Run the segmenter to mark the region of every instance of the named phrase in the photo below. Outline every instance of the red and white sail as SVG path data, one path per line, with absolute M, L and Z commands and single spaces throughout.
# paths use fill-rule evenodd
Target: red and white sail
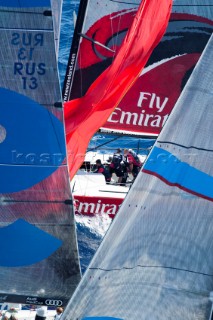
M 128 91 L 133 85 L 141 72 L 151 54 L 151 53 L 162 37 L 167 27 L 171 9 L 171 0 L 157 1 L 145 1 L 141 2 L 130 28 L 126 35 L 118 52 L 113 62 L 92 84 L 83 97 L 65 103 L 65 114 L 66 136 L 70 177 L 71 180 L 79 168 L 84 159 L 84 155 L 90 140 L 95 133 L 107 120 L 110 115 Z

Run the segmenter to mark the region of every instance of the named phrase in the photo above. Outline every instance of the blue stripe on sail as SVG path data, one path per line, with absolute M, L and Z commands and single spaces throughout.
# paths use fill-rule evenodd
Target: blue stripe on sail
M 53 173 L 62 163 L 65 157 L 65 142 L 63 124 L 54 115 L 41 105 L 25 96 L 6 89 L 0 88 L 1 113 L 0 122 L 0 133 L 3 132 L 6 137 L 0 137 L 0 175 L 1 179 L 0 188 L 0 193 L 17 192 L 29 188 L 43 180 Z
M 199 170 L 180 160 L 172 154 L 167 151 L 157 147 L 154 147 L 148 159 L 143 168 L 143 171 L 156 176 L 163 180 L 167 184 L 176 186 L 198 196 L 200 196 L 209 200 L 213 200 L 213 177 Z
M 0 6 L 9 7 L 16 7 L 21 8 L 21 7 L 25 8 L 34 7 L 49 7 L 50 5 L 50 0 L 0 0 Z
M 62 245 L 62 241 L 58 239 L 36 227 L 21 219 L 20 219 L 6 227 L 0 229 L 0 239 L 1 247 L 0 262 L 0 266 L 5 267 L 17 267 L 30 265 L 39 262 L 48 257 Z

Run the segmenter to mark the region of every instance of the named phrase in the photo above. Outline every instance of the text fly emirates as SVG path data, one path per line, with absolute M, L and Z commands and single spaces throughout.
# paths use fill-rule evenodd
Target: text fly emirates
M 124 111 L 118 107 L 112 113 L 107 122 L 113 123 L 117 123 L 130 125 L 141 126 L 148 127 L 146 126 L 155 127 L 162 127 L 168 118 L 169 114 L 162 114 L 167 103 L 169 99 L 166 96 L 162 102 L 161 98 L 154 93 L 140 92 L 138 101 L 137 102 L 138 112 L 134 112 Z M 149 110 L 153 110 L 156 114 L 150 114 L 145 110 L 140 108 L 145 108 Z

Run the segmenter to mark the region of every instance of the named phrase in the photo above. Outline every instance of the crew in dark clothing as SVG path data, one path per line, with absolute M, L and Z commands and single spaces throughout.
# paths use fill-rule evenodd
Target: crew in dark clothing
M 102 173 L 104 175 L 105 179 L 105 180 L 108 184 L 111 180 L 111 175 L 109 171 L 105 168 L 103 164 L 102 164 L 100 159 L 97 159 L 96 162 L 96 167 L 95 171 L 92 172 L 95 173 Z
M 111 176 L 114 172 L 118 178 L 118 183 L 120 183 L 122 182 L 123 174 L 124 174 L 123 172 L 121 163 L 123 159 L 123 157 L 121 153 L 121 149 L 119 147 L 116 152 L 113 155 L 112 162 L 111 160 L 110 166 L 110 170 Z
M 133 178 L 134 179 L 135 179 L 139 172 L 141 165 L 142 165 L 139 158 L 135 152 L 133 150 L 129 149 L 124 149 L 124 162 L 126 166 L 128 172 L 132 174 Z

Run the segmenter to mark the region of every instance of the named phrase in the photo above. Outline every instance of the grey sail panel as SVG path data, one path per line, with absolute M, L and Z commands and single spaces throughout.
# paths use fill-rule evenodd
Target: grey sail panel
M 0 295 L 6 301 L 35 304 L 49 304 L 51 299 L 60 301 L 59 304 L 65 304 L 71 296 L 80 278 L 80 274 L 74 218 L 72 206 L 67 166 L 62 105 L 57 66 L 52 12 L 49 0 L 14 0 L 9 2 L 1 0 L 0 5 L 0 101 L 0 174 L 1 179 L 0 188 L 0 241 L 5 245 L 1 247 L 0 270 Z
M 128 320 L 132 319 L 151 320 L 161 319 L 192 320 L 200 320 L 209 319 L 210 309 L 209 293 L 213 290 L 213 228 L 212 224 L 213 204 L 213 168 L 212 164 L 213 156 L 212 124 L 213 118 L 212 98 L 213 92 L 213 67 L 211 62 L 213 58 L 213 36 L 209 42 L 162 132 L 153 148 L 147 160 L 120 209 L 89 267 L 67 307 L 63 319 L 82 319 L 86 317 L 101 317 L 105 316 Z

